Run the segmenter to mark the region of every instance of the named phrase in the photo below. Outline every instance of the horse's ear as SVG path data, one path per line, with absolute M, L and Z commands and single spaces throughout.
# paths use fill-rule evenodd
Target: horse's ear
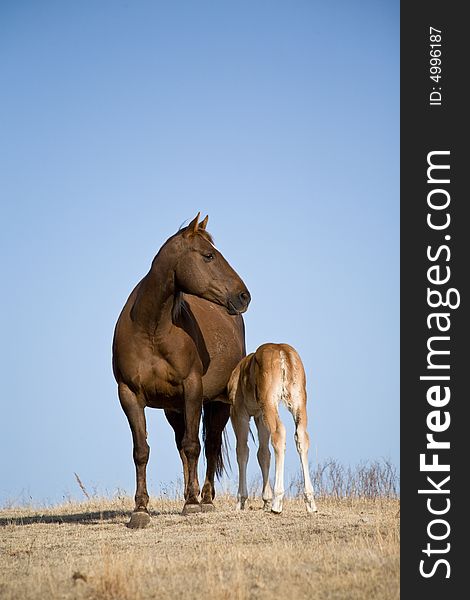
M 199 224 L 199 228 L 203 230 L 205 230 L 208 222 L 208 215 L 206 215 L 206 216 Z
M 186 228 L 185 233 L 186 236 L 195 234 L 198 230 L 199 226 L 198 223 L 200 215 L 200 212 L 198 212 L 197 216 L 192 220 Z

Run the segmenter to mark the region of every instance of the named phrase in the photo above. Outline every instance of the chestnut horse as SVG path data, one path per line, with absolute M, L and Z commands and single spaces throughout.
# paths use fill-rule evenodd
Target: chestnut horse
M 244 325 L 241 313 L 245 312 L 251 299 L 245 284 L 214 245 L 212 238 L 206 230 L 208 216 L 199 224 L 199 213 L 192 222 L 167 240 L 153 260 L 150 270 L 131 293 L 118 319 L 113 339 L 113 370 L 118 386 L 119 399 L 130 425 L 133 441 L 133 455 L 136 471 L 135 507 L 128 526 L 132 528 L 145 527 L 150 521 L 146 480 L 146 468 L 149 455 L 144 407 L 161 408 L 175 433 L 175 440 L 183 465 L 185 502 L 182 514 L 214 509 L 214 476 L 222 471 L 222 434 L 230 414 L 226 386 L 232 370 L 245 354 Z M 204 438 L 207 469 L 200 502 L 197 468 L 200 451 L 199 432 L 201 413 L 203 417 Z
M 262 496 L 265 510 L 281 514 L 284 494 L 284 460 L 286 444 L 286 430 L 279 416 L 278 406 L 281 401 L 293 416 L 295 424 L 295 440 L 301 464 L 304 484 L 304 496 L 307 512 L 312 513 L 317 511 L 314 498 L 308 462 L 309 437 L 307 432 L 306 387 L 306 378 L 304 368 L 299 355 L 293 347 L 287 344 L 266 343 L 260 346 L 256 351 L 243 358 L 234 370 L 228 382 L 228 393 L 231 404 L 231 419 L 237 442 L 236 448 L 239 471 L 239 480 L 237 509 L 244 509 L 247 497 L 246 472 L 249 450 L 247 445 L 250 418 L 254 417 L 259 439 L 258 460 L 262 472 L 263 484 Z M 270 437 L 275 453 L 275 474 L 274 497 L 269 481 L 270 453 L 268 444 Z

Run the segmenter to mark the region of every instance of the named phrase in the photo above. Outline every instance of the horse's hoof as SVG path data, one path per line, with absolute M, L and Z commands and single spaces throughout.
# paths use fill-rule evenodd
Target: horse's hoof
M 245 510 L 245 504 L 247 500 L 247 497 L 242 497 L 244 496 L 239 495 L 236 507 L 236 510 Z
M 270 500 L 265 500 L 263 506 L 263 510 L 266 512 L 271 512 L 272 506 L 272 501 Z
M 131 518 L 127 526 L 128 528 L 135 529 L 139 529 L 144 528 L 148 526 L 150 522 L 150 515 L 146 512 L 142 511 L 132 512 Z
M 200 504 L 192 504 L 186 503 L 184 506 L 181 514 L 183 515 L 187 515 L 199 513 L 203 510 L 202 509 Z
M 310 513 L 315 513 L 317 512 L 317 508 L 315 502 L 313 494 L 309 493 L 305 493 L 304 495 L 304 499 L 306 507 L 307 512 Z
M 214 504 L 211 502 L 207 503 L 203 503 L 201 504 L 201 508 L 202 512 L 213 512 L 216 510 Z

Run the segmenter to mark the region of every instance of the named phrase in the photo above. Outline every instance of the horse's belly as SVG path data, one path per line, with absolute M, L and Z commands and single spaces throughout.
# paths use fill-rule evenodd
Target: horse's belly
M 168 409 L 175 410 L 179 411 L 184 409 L 184 403 L 182 395 L 174 396 L 168 396 L 158 393 L 153 394 L 146 394 L 146 405 L 151 408 L 162 409 Z
M 234 361 L 233 368 L 227 367 L 227 363 L 220 365 L 213 365 L 211 364 L 205 376 L 204 374 L 202 381 L 203 383 L 203 398 L 211 400 L 217 399 L 221 401 L 228 401 L 226 390 L 227 383 L 231 373 L 238 361 Z

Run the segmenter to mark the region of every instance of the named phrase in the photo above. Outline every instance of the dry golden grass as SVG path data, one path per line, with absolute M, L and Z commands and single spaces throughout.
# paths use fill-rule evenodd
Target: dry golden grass
M 319 514 L 307 515 L 301 499 L 286 499 L 283 515 L 266 514 L 261 509 L 261 501 L 252 501 L 248 510 L 236 513 L 234 497 L 217 498 L 217 512 L 184 517 L 180 515 L 183 502 L 158 498 L 151 499 L 152 524 L 145 530 L 130 530 L 125 527 L 132 508 L 132 500 L 92 499 L 84 503 L 71 503 L 49 509 L 6 509 L 0 512 L 0 599 L 126 600 L 195 598 L 228 599 L 300 598 L 310 599 L 385 600 L 399 598 L 399 504 L 397 499 L 318 499 Z

